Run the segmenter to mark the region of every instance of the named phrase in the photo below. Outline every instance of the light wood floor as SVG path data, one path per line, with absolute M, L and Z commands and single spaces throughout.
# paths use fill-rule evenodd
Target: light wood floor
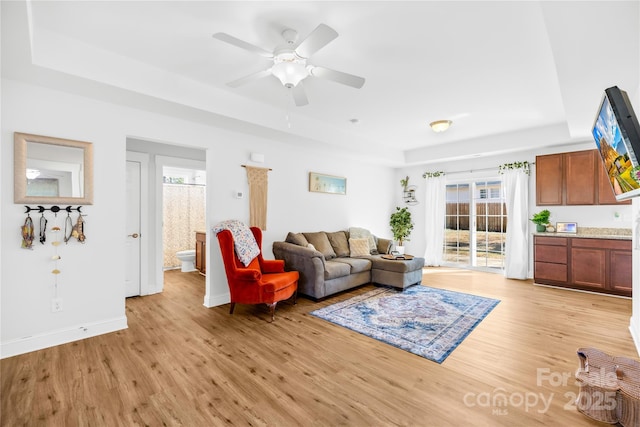
M 561 426 L 600 425 L 576 411 L 572 403 L 578 390 L 573 374 L 578 366 L 577 347 L 594 346 L 615 355 L 638 357 L 628 329 L 631 307 L 630 300 L 534 286 L 530 281 L 508 281 L 500 275 L 443 268 L 425 269 L 423 284 L 500 299 L 500 303 L 441 365 L 309 315 L 310 311 L 371 289 L 370 285 L 316 303 L 300 297 L 296 306 L 284 302 L 278 306 L 275 323 L 268 323 L 267 307 L 238 305 L 234 315 L 228 315 L 228 305 L 209 309 L 203 307 L 204 282 L 197 273 L 168 272 L 165 293 L 129 299 L 125 305 L 130 329 L 1 360 L 1 426 L 132 426 L 136 425 L 203 426 L 233 425 L 270 426 L 463 426 Z M 507 407 L 492 404 L 499 396 L 507 397 Z

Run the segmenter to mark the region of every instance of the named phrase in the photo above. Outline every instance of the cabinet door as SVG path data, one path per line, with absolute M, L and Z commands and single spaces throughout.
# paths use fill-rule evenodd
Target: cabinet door
M 196 248 L 195 267 L 197 270 L 204 274 L 206 266 L 205 267 L 206 241 L 206 233 L 196 233 Z
M 606 250 L 597 248 L 579 247 L 580 248 L 573 247 L 571 250 L 571 279 L 572 283 L 581 287 L 585 287 L 597 289 L 606 289 Z
M 565 153 L 564 166 L 565 164 L 566 205 L 592 205 L 596 204 L 596 193 L 595 189 L 596 183 L 596 175 L 594 150 Z
M 624 204 L 626 205 L 631 204 L 631 200 L 629 200 L 618 202 L 615 197 L 615 195 L 611 186 L 610 179 L 599 157 L 600 156 L 597 150 L 594 150 L 596 158 L 596 168 L 598 171 L 598 204 L 603 205 L 610 204 L 614 205 L 619 204 Z
M 536 204 L 540 206 L 549 205 L 563 205 L 563 189 L 564 185 L 563 178 L 563 154 L 557 154 L 545 155 L 536 157 Z
M 632 250 L 610 250 L 610 275 L 609 288 L 613 291 L 620 295 L 631 296 L 632 290 Z

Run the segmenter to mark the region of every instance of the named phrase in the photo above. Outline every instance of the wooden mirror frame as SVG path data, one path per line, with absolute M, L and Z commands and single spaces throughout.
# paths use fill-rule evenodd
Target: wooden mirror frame
M 15 132 L 14 133 L 14 203 L 55 204 L 82 205 L 93 205 L 93 143 Z M 84 190 L 83 197 L 51 197 L 29 196 L 26 194 L 27 188 L 26 174 L 27 164 L 27 142 L 33 142 L 75 148 L 81 148 L 83 151 L 83 166 Z

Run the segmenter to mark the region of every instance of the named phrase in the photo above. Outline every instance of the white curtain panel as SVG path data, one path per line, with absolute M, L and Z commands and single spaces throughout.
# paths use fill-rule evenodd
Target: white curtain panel
M 439 177 L 426 177 L 425 206 L 425 228 L 426 246 L 424 258 L 426 266 L 441 266 L 443 259 L 444 231 L 445 225 L 446 201 L 446 183 L 444 175 L 442 173 Z
M 505 277 L 515 279 L 527 279 L 528 276 L 529 248 L 528 215 L 528 182 L 529 176 L 525 170 L 521 168 L 509 169 L 503 171 L 503 183 L 507 213 L 507 225 L 505 255 Z

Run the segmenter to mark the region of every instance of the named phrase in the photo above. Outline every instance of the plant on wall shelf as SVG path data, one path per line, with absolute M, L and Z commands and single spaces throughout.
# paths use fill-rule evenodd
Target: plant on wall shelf
M 401 179 L 400 182 L 403 187 L 405 192 L 407 191 L 408 184 L 409 180 L 409 176 L 408 175 L 405 179 Z
M 550 211 L 546 209 L 534 214 L 530 221 L 534 222 L 537 226 L 537 231 L 545 231 L 546 227 L 549 223 L 550 213 Z
M 408 237 L 413 229 L 414 225 L 411 220 L 411 214 L 407 207 L 399 208 L 401 207 L 396 207 L 396 212 L 392 213 L 390 217 L 390 224 L 392 233 L 394 238 L 398 243 L 399 246 L 403 246 L 403 242 L 409 240 Z

